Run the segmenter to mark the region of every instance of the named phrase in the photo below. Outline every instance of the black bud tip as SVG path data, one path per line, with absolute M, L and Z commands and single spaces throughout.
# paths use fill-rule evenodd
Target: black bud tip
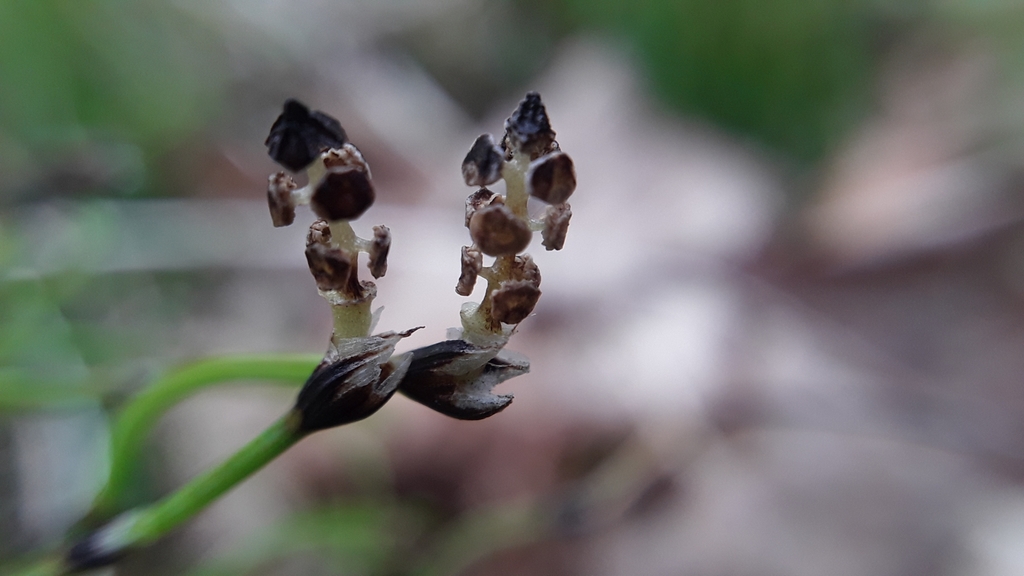
M 539 156 L 547 152 L 552 148 L 555 134 L 552 130 L 545 108 L 538 93 L 529 91 L 505 123 L 506 133 L 514 147 L 518 147 L 530 155 L 531 159 Z
M 123 548 L 113 549 L 103 544 L 106 534 L 105 528 L 101 528 L 75 543 L 67 552 L 65 556 L 65 562 L 69 573 L 81 572 L 112 565 L 126 555 L 127 549 Z
M 353 220 L 362 215 L 373 203 L 375 199 L 375 194 L 373 185 L 365 171 L 355 168 L 345 168 L 339 169 L 331 168 L 316 187 L 311 199 L 311 207 L 318 216 L 329 221 L 346 220 Z
M 303 103 L 290 98 L 284 104 L 282 113 L 275 121 L 265 142 L 270 156 L 273 160 L 292 171 L 297 172 L 309 166 L 322 151 L 333 148 L 341 148 L 347 141 L 347 136 L 339 121 L 320 111 L 310 111 Z
M 497 182 L 501 177 L 501 168 L 503 157 L 502 153 L 495 144 L 493 138 L 490 134 L 484 134 L 477 138 L 464 160 L 462 166 L 462 171 L 465 183 L 469 186 L 485 186 Z

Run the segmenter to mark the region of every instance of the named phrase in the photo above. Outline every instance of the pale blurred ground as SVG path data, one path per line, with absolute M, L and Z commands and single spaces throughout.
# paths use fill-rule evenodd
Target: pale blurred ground
M 169 541 L 132 558 L 118 574 L 176 574 L 224 561 L 226 573 L 331 574 L 339 568 L 298 545 L 252 569 L 237 569 L 263 535 L 296 513 L 377 499 L 423 515 L 385 531 L 403 557 L 386 570 L 344 563 L 346 574 L 400 574 L 433 557 L 440 573 L 748 576 L 1013 575 L 1024 573 L 1024 255 L 1020 90 L 1000 43 L 957 14 L 985 15 L 1013 28 L 1019 9 L 948 2 L 937 21 L 890 40 L 868 87 L 871 104 L 826 153 L 809 162 L 696 114 L 675 114 L 652 95 L 637 57 L 626 44 L 592 30 L 558 38 L 514 83 L 487 85 L 478 73 L 482 115 L 442 86 L 454 81 L 394 46 L 425 41 L 451 69 L 491 41 L 496 19 L 534 15 L 531 3 L 267 2 L 144 3 L 143 13 L 119 13 L 126 28 L 171 14 L 215 39 L 210 65 L 228 95 L 175 150 L 162 154 L 157 174 L 117 132 L 75 136 L 96 143 L 40 164 L 10 151 L 3 158 L 2 268 L 8 283 L 45 282 L 46 298 L 21 316 L 8 309 L 9 339 L 22 339 L 27 324 L 46 341 L 34 349 L 66 379 L 93 369 L 130 391 L 175 362 L 224 352 L 321 351 L 331 328 L 326 304 L 318 298 L 302 257 L 305 211 L 290 229 L 272 229 L 263 200 L 264 177 L 274 169 L 261 144 L 283 98 L 294 95 L 338 117 L 372 166 L 380 200 L 356 225 L 357 233 L 384 222 L 395 237 L 387 276 L 378 282 L 382 330 L 427 326 L 406 342 L 411 347 L 438 341 L 457 320 L 458 253 L 465 241 L 460 160 L 478 133 L 496 132 L 527 88 L 541 92 L 562 148 L 575 159 L 579 182 L 566 248 L 557 254 L 531 249 L 543 273 L 543 299 L 509 346 L 531 357 L 532 373 L 502 385 L 517 396 L 510 409 L 484 422 L 456 422 L 398 396 L 368 421 L 312 437 L 224 498 Z M 78 409 L 0 415 L 0 561 L 54 540 L 85 510 L 104 473 L 105 416 L 99 404 Z M 289 407 L 289 390 L 227 388 L 199 395 L 171 411 L 154 435 L 147 490 L 163 494 L 227 455 Z M 542 529 L 524 534 L 500 526 L 524 507 L 549 513 Z M 102 191 L 166 175 L 147 197 Z M 0 126 L 0 146 L 20 147 Z M 464 538 L 488 512 L 498 517 Z M 68 186 L 91 175 L 100 185 Z M 130 67 L 119 80 L 132 87 Z

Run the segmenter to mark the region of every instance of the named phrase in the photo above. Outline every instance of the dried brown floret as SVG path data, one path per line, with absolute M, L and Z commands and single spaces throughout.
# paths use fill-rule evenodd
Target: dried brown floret
M 373 203 L 375 199 L 375 191 L 367 173 L 357 168 L 330 168 L 316 187 L 310 202 L 313 211 L 320 217 L 329 221 L 346 220 L 353 220 L 363 214 Z
M 568 203 L 564 203 L 551 206 L 547 208 L 544 219 L 545 224 L 542 233 L 542 245 L 548 250 L 560 250 L 564 245 L 570 220 L 572 215 L 571 208 Z
M 463 296 L 469 296 L 472 292 L 476 282 L 479 273 L 482 267 L 482 254 L 480 251 L 464 246 L 461 252 L 461 274 L 456 289 L 456 293 Z
M 329 245 L 331 238 L 331 233 L 329 225 L 324 219 L 318 219 L 311 224 L 307 233 L 306 241 L 306 245 L 319 244 Z
M 293 179 L 283 172 L 279 172 L 269 177 L 267 194 L 268 204 L 274 227 L 280 227 L 287 226 L 293 223 L 295 218 L 295 205 L 292 198 L 291 193 L 297 186 Z
M 532 237 L 532 233 L 526 223 L 515 215 L 505 204 L 492 204 L 475 212 L 471 218 L 469 228 L 471 237 L 478 248 L 484 253 L 491 256 L 511 255 L 519 253 L 528 246 Z
M 374 278 L 379 278 L 385 275 L 387 270 L 387 259 L 391 243 L 391 237 L 389 229 L 385 226 L 381 225 L 373 227 L 374 236 L 369 249 L 369 260 L 368 264 L 371 274 Z
M 569 155 L 561 152 L 555 152 L 544 156 L 532 162 L 528 169 L 526 178 L 528 191 L 530 195 L 549 204 L 562 204 L 572 195 L 576 187 L 576 177 L 573 162 Z
M 498 181 L 501 176 L 501 166 L 503 159 L 503 153 L 495 144 L 491 134 L 483 134 L 477 138 L 464 160 L 462 166 L 462 172 L 465 183 L 469 186 L 486 186 Z
M 467 197 L 465 211 L 465 224 L 468 229 L 472 216 L 478 210 L 492 204 L 503 204 L 504 200 L 502 196 L 485 188 L 481 189 Z
M 509 118 L 505 121 L 506 136 L 502 143 L 506 150 L 513 150 L 517 149 L 529 155 L 530 159 L 535 159 L 551 151 L 554 144 L 555 133 L 551 128 L 544 106 L 538 93 L 529 91 Z
M 532 312 L 542 292 L 530 280 L 510 280 L 501 283 L 500 287 L 491 294 L 492 302 L 491 314 L 494 320 L 508 324 L 518 324 Z
M 515 257 L 509 272 L 510 277 L 515 280 L 526 281 L 539 288 L 541 281 L 541 274 L 539 268 L 532 258 L 529 254 L 522 254 Z
M 328 150 L 323 156 L 323 161 L 325 168 L 329 169 L 334 168 L 356 168 L 361 170 L 366 173 L 368 178 L 371 178 L 370 170 L 362 155 L 356 147 L 350 143 L 346 143 L 343 147 Z
M 312 243 L 307 246 L 305 253 L 310 270 L 320 290 L 345 290 L 351 286 L 352 280 L 353 264 L 347 255 L 341 250 L 332 248 L 324 244 Z

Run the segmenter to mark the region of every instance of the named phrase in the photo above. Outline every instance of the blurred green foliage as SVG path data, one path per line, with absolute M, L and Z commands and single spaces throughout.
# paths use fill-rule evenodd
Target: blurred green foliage
M 159 192 L 164 179 L 150 171 L 161 157 L 181 145 L 186 137 L 202 130 L 222 102 L 224 61 L 217 33 L 170 3 L 152 0 L 128 2 L 113 0 L 64 1 L 58 0 L 13 0 L 0 3 L 0 170 L 8 177 L 0 187 L 0 202 L 14 194 L 31 198 L 46 194 L 97 188 L 106 193 L 137 193 L 145 189 Z
M 562 0 L 565 17 L 577 27 L 605 30 L 624 38 L 646 69 L 652 89 L 670 108 L 705 118 L 737 134 L 747 135 L 802 162 L 820 159 L 841 134 L 851 127 L 866 109 L 875 65 L 869 7 L 860 0 L 722 0 L 711 2 L 703 0 Z

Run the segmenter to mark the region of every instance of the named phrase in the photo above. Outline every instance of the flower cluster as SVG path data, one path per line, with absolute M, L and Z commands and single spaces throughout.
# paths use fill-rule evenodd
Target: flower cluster
M 465 221 L 472 243 L 461 250 L 462 271 L 455 292 L 468 297 L 481 277 L 488 283 L 481 303 L 464 304 L 461 314 L 462 328 L 449 330 L 449 340 L 394 356 L 394 346 L 414 330 L 370 335 L 376 316 L 369 308 L 377 290 L 372 282 L 358 280 L 358 253 L 366 252 L 371 275 L 377 279 L 385 274 L 391 237 L 385 226 L 373 227 L 373 239 L 358 238 L 349 223 L 370 208 L 376 196 L 368 165 L 336 119 L 293 100 L 287 101 L 266 142 L 270 156 L 292 173 L 304 172 L 309 184 L 300 188 L 290 173 L 280 171 L 269 178 L 267 197 L 274 226 L 285 226 L 294 222 L 296 205 L 308 204 L 319 219 L 310 226 L 306 244 L 306 258 L 321 295 L 333 306 L 334 330 L 327 355 L 299 394 L 296 406 L 303 430 L 312 431 L 347 423 L 370 415 L 397 391 L 446 415 L 462 419 L 482 419 L 510 405 L 513 396 L 492 394 L 495 384 L 529 371 L 529 361 L 503 349 L 519 323 L 531 314 L 540 296 L 541 274 L 534 260 L 523 252 L 539 230 L 546 250 L 562 249 L 572 211 L 567 201 L 577 185 L 572 159 L 560 150 L 539 94 L 529 93 L 508 119 L 500 145 L 488 133 L 476 139 L 462 165 L 465 183 L 477 189 L 467 198 Z M 527 210 L 530 196 L 548 205 L 536 220 Z M 504 194 L 486 188 L 501 180 L 505 182 Z M 484 257 L 494 257 L 489 266 L 484 266 Z
M 297 398 L 296 412 L 301 415 L 300 429 L 309 432 L 351 422 L 371 415 L 393 395 L 411 360 L 410 354 L 393 356 L 395 344 L 415 330 L 370 335 L 377 316 L 370 308 L 377 291 L 373 282 L 358 280 L 358 259 L 361 251 L 368 255 L 368 269 L 375 279 L 386 274 L 391 238 L 388 227 L 374 226 L 372 239 L 363 239 L 356 235 L 350 223 L 364 213 L 375 201 L 375 192 L 369 167 L 338 121 L 323 112 L 312 111 L 296 100 L 287 100 L 282 113 L 274 123 L 266 142 L 270 157 L 292 173 L 304 173 L 309 184 L 300 188 L 291 174 L 281 171 L 269 177 L 267 195 L 272 221 L 278 227 L 294 223 L 296 205 L 307 204 L 319 218 L 308 229 L 305 253 L 308 265 L 320 293 L 332 307 L 334 327 L 329 347 L 323 361 L 310 377 Z
M 488 282 L 482 302 L 464 304 L 461 314 L 462 328 L 450 331 L 450 340 L 413 351 L 409 372 L 399 387 L 402 393 L 442 413 L 461 419 L 482 419 L 510 405 L 513 396 L 492 394 L 494 385 L 530 370 L 528 361 L 503 349 L 518 324 L 531 314 L 540 296 L 541 273 L 532 258 L 524 253 L 535 231 L 541 231 L 544 248 L 557 251 L 563 247 L 572 211 L 567 201 L 577 185 L 572 159 L 560 150 L 539 94 L 529 92 L 505 123 L 505 134 L 499 146 L 489 133 L 477 138 L 463 162 L 462 171 L 466 185 L 479 188 L 467 197 L 465 222 L 473 244 L 462 248 L 462 270 L 455 292 L 469 297 L 480 277 Z M 540 219 L 531 218 L 527 209 L 530 196 L 548 205 Z M 504 179 L 505 194 L 486 188 Z M 489 267 L 483 265 L 484 255 L 495 258 Z

